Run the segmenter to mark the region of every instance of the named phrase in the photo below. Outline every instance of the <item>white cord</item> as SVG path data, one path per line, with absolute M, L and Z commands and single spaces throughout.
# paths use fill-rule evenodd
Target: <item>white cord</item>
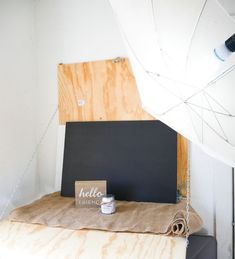
M 5 207 L 4 205 L 2 212 L 1 210 L 0 219 L 1 219 L 4 217 L 7 210 L 17 191 L 23 180 L 29 169 L 31 165 L 31 164 L 38 153 L 39 149 L 39 148 L 45 137 L 51 124 L 54 119 L 56 115 L 58 110 L 58 105 L 55 110 L 49 120 L 44 131 L 39 140 L 39 141 L 36 146 L 33 153 L 32 154 L 26 165 L 25 169 L 24 169 L 22 174 L 19 177 L 14 188 L 13 188 L 8 200 L 6 202 Z

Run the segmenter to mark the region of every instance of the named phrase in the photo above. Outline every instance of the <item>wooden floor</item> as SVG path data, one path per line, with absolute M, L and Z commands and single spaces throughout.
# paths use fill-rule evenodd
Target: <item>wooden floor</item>
M 126 258 L 135 259 L 185 259 L 185 239 L 178 237 L 169 237 L 150 234 L 118 233 L 90 230 L 72 230 L 57 228 L 51 228 L 43 226 L 30 224 L 2 221 L 0 224 L 0 259 L 14 259 L 18 258 L 31 259 L 66 259 L 122 259 Z

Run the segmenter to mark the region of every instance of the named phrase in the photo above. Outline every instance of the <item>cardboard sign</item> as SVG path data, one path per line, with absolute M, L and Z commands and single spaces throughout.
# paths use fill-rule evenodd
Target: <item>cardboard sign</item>
M 92 207 L 99 207 L 101 202 L 102 196 L 106 195 L 107 183 L 106 181 L 76 181 L 75 184 L 75 201 L 76 207 L 81 207 L 85 208 Z

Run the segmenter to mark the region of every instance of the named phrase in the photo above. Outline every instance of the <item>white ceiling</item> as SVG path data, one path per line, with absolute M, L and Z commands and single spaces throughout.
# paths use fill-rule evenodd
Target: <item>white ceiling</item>
M 219 1 L 222 5 L 228 12 L 230 15 L 235 16 L 235 0 L 219 0 Z

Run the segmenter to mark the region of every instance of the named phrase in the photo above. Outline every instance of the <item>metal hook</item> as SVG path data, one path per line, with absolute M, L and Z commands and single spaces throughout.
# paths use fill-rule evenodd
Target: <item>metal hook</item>
M 113 58 L 112 63 L 117 63 L 126 61 L 125 60 L 125 58 L 119 57 L 118 57 L 114 59 Z

